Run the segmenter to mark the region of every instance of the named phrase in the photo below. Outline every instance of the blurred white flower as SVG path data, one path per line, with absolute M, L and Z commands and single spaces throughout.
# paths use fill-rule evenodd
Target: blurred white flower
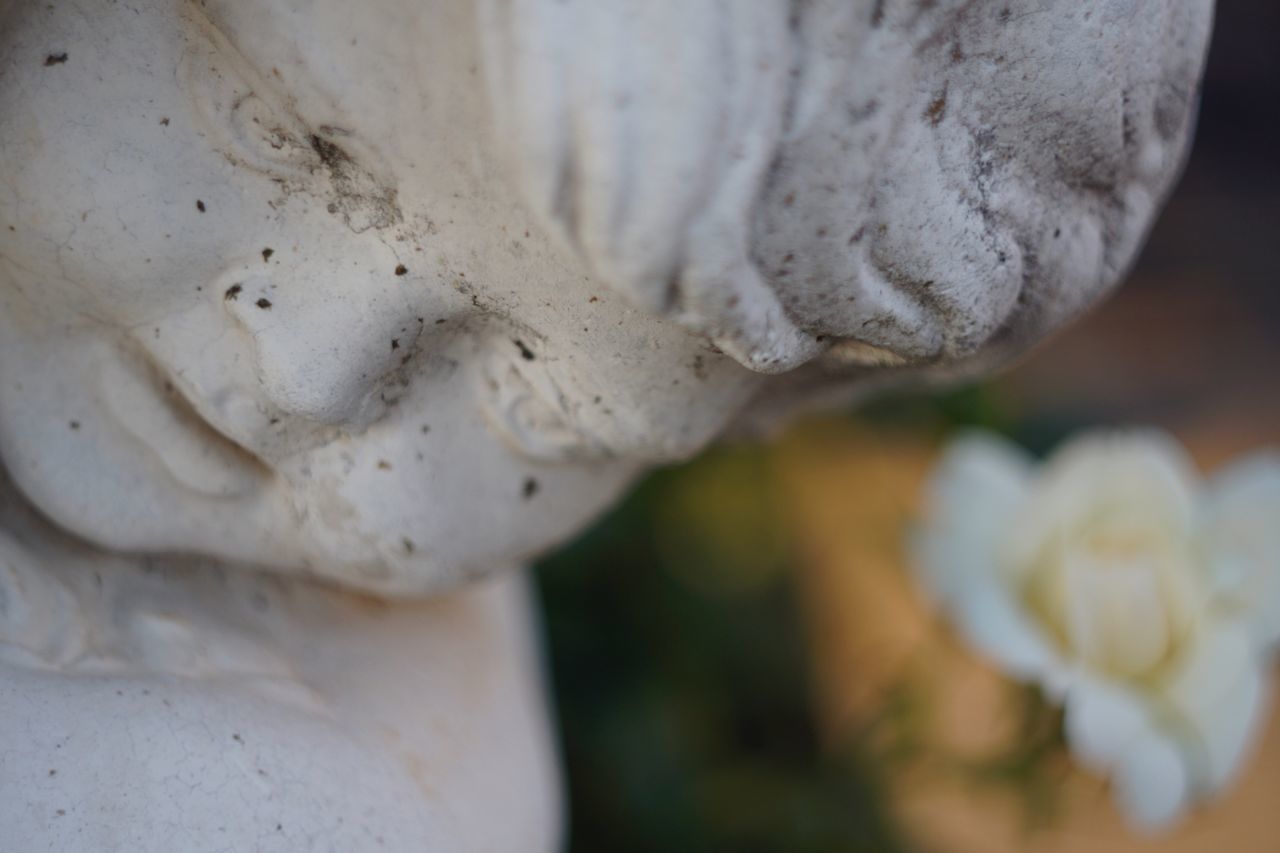
M 1067 744 L 1078 761 L 1110 778 L 1117 803 L 1134 826 L 1150 830 L 1169 824 L 1185 807 L 1222 789 L 1239 769 L 1264 715 L 1271 648 L 1280 637 L 1280 455 L 1259 454 L 1239 461 L 1207 483 L 1202 483 L 1182 449 L 1171 439 L 1157 432 L 1088 434 L 1064 446 L 1040 467 L 1010 443 L 989 434 L 969 434 L 950 445 L 932 479 L 925 519 L 914 541 L 916 568 L 925 585 L 970 642 L 1014 678 L 1039 683 L 1048 697 L 1064 706 Z

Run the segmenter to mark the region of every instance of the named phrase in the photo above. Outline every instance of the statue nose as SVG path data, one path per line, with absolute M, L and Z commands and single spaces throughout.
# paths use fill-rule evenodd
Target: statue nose
M 377 418 L 385 406 L 387 380 L 410 361 L 419 346 L 425 320 L 410 287 L 394 265 L 361 271 L 348 262 L 347 269 L 316 270 L 313 263 L 291 270 L 286 265 L 247 278 L 231 286 L 223 295 L 225 308 L 252 340 L 257 378 L 267 399 L 283 413 L 321 424 L 361 429 Z

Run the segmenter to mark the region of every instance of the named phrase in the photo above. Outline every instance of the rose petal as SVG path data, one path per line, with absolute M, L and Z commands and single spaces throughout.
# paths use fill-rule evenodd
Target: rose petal
M 1280 640 L 1280 453 L 1262 452 L 1242 458 L 1221 471 L 1213 479 L 1202 504 L 1201 533 L 1213 586 L 1219 598 L 1246 618 L 1252 638 L 1260 644 L 1271 645 Z
M 926 519 L 912 542 L 916 570 L 933 595 L 944 600 L 964 590 L 971 578 L 992 575 L 996 570 L 995 543 L 1025 497 L 1031 470 L 1031 459 L 1015 446 L 993 435 L 975 432 L 961 436 L 950 444 L 929 484 Z
M 1169 508 L 1188 521 L 1192 517 L 1194 496 L 1200 482 L 1195 465 L 1186 451 L 1173 437 L 1159 430 L 1143 429 L 1083 434 L 1062 446 L 1046 461 L 1041 477 L 1051 481 L 1061 477 L 1070 477 L 1132 492 L 1135 497 L 1147 497 L 1153 488 L 1162 498 L 1171 502 Z
M 1182 756 L 1174 743 L 1154 731 L 1148 730 L 1137 734 L 1121 755 L 1112 778 L 1113 794 L 1118 806 L 1130 824 L 1139 831 L 1154 832 L 1168 826 L 1188 803 L 1191 791 L 1186 767 Z
M 1263 671 L 1245 626 L 1232 623 L 1215 623 L 1208 626 L 1193 648 L 1192 656 L 1166 686 L 1161 697 L 1179 727 L 1185 727 L 1195 785 L 1200 793 L 1210 793 L 1223 787 L 1238 773 L 1245 753 L 1258 734 L 1267 696 L 1263 683 Z
M 1071 687 L 1065 705 L 1064 727 L 1067 741 L 1073 755 L 1086 767 L 1104 775 L 1109 775 L 1130 744 L 1150 726 L 1149 712 L 1141 698 L 1117 685 L 1081 675 Z
M 1179 627 L 1179 603 L 1183 614 L 1198 610 L 1195 590 L 1179 583 L 1180 578 L 1148 556 L 1099 559 L 1087 552 L 1076 551 L 1068 554 L 1060 568 L 1060 605 L 1065 646 L 1073 651 L 1074 658 L 1114 677 L 1131 676 L 1149 671 L 1166 657 Z M 1174 597 L 1177 592 L 1182 592 L 1180 600 Z
M 1033 459 L 1018 446 L 993 433 L 974 430 L 962 433 L 949 443 L 933 481 L 934 490 L 956 484 L 962 489 L 961 498 L 993 500 L 1006 504 L 1020 501 L 1033 471 Z
M 1096 518 L 1101 508 L 1119 508 L 1147 527 L 1189 532 L 1194 515 L 1197 480 L 1195 470 L 1185 452 L 1167 435 L 1154 431 L 1088 433 L 1076 438 L 1054 452 L 1042 467 L 1029 502 L 1018 515 L 1016 524 L 1008 531 L 1007 553 L 1014 567 L 1030 571 L 1045 544 L 1078 531 L 1083 522 Z
M 991 579 L 976 579 L 955 598 L 952 605 L 953 617 L 971 644 L 979 651 L 993 660 L 1012 677 L 1045 683 L 1055 694 L 1060 687 L 1066 668 L 1038 626 L 1010 596 L 1005 587 Z

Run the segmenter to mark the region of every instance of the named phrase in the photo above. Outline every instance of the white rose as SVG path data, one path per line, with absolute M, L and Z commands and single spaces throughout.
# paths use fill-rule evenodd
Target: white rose
M 1203 486 L 1183 451 L 1166 435 L 1145 432 L 1089 434 L 1058 450 L 1041 468 L 1014 446 L 994 436 L 975 434 L 956 440 L 946 452 L 931 482 L 926 518 L 914 542 L 917 574 L 971 643 L 1015 678 L 1039 683 L 1048 697 L 1064 705 L 1067 742 L 1078 761 L 1110 777 L 1118 804 L 1135 827 L 1153 829 L 1170 823 L 1186 806 L 1223 788 L 1237 771 L 1262 718 L 1267 696 L 1268 651 L 1280 636 L 1280 457 L 1262 454 L 1240 461 Z

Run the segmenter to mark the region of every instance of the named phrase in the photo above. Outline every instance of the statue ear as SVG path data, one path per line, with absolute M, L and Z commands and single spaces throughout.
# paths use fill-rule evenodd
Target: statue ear
M 219 29 L 192 4 L 188 4 L 185 15 L 188 44 L 178 70 L 200 129 L 217 149 L 232 162 L 281 180 L 301 179 L 315 171 L 318 160 L 310 129 L 289 105 L 288 100 L 266 75 L 259 74 Z

